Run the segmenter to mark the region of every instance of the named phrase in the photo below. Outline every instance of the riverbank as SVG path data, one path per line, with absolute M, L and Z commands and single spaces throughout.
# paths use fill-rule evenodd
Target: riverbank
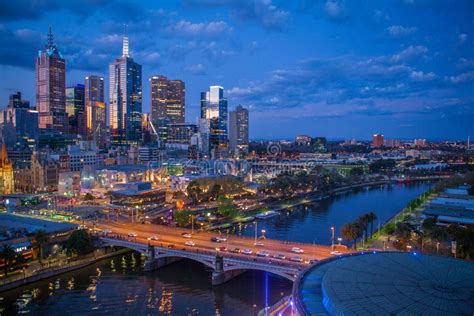
M 265 206 L 270 210 L 276 212 L 281 212 L 291 208 L 324 200 L 336 195 L 343 194 L 354 190 L 362 188 L 397 183 L 397 180 L 380 180 L 382 181 L 369 182 L 337 188 L 330 191 L 329 192 L 319 193 L 312 192 L 289 200 L 284 202 L 277 202 Z M 257 215 L 262 211 L 258 210 L 246 212 L 244 217 L 220 222 L 206 227 L 205 230 L 212 230 L 225 229 L 237 224 L 249 221 L 248 217 Z
M 113 251 L 109 253 L 105 253 L 101 255 L 83 259 L 71 262 L 67 264 L 60 264 L 56 266 L 50 267 L 35 271 L 31 272 L 26 272 L 22 275 L 14 278 L 10 278 L 6 280 L 2 280 L 0 284 L 0 292 L 8 291 L 9 290 L 45 279 L 75 270 L 80 269 L 95 263 L 101 260 L 105 259 L 130 252 L 130 249 L 118 249 L 120 250 Z

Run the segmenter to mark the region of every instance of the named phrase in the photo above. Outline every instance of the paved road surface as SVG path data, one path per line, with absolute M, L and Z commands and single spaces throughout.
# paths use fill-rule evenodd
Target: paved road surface
M 171 244 L 178 250 L 184 247 L 189 248 L 184 242 L 191 240 L 195 242 L 195 246 L 192 248 L 207 251 L 215 251 L 216 247 L 225 247 L 229 250 L 236 248 L 242 249 L 251 249 L 253 252 L 252 257 L 256 257 L 256 252 L 264 250 L 268 251 L 273 260 L 274 254 L 282 254 L 286 256 L 286 260 L 279 261 L 283 264 L 290 263 L 289 257 L 300 256 L 304 261 L 309 260 L 321 260 L 332 256 L 330 246 L 308 244 L 296 243 L 287 243 L 283 241 L 266 239 L 258 241 L 263 242 L 264 246 L 256 246 L 254 238 L 243 237 L 234 235 L 229 235 L 226 242 L 217 243 L 211 241 L 211 237 L 220 235 L 216 233 L 195 231 L 191 238 L 183 238 L 182 233 L 190 233 L 191 230 L 152 224 L 137 224 L 100 220 L 96 227 L 101 230 L 107 229 L 111 231 L 111 235 L 118 234 L 122 236 L 126 236 L 131 232 L 137 234 L 137 237 L 127 237 L 128 240 L 144 243 L 151 243 L 158 246 L 162 246 L 166 247 Z M 298 254 L 291 251 L 292 247 L 298 247 L 304 250 L 304 253 Z M 147 239 L 152 236 L 158 237 L 158 241 L 151 241 Z M 343 254 L 349 251 L 342 249 L 337 250 Z M 224 234 L 220 237 L 227 237 Z

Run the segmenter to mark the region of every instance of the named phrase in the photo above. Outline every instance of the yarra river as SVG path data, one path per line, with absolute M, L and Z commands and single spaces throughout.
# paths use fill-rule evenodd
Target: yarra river
M 30 314 L 35 315 L 158 315 L 253 315 L 267 305 L 272 305 L 282 297 L 290 293 L 292 285 L 289 281 L 265 272 L 249 271 L 222 285 L 212 287 L 210 280 L 211 271 L 200 263 L 184 260 L 152 272 L 144 273 L 142 269 L 144 258 L 135 252 L 126 255 L 104 260 L 88 267 L 0 294 L 0 315 Z M 342 225 L 355 219 L 362 214 L 372 211 L 377 214 L 378 222 L 383 223 L 400 211 L 408 202 L 429 189 L 432 183 L 415 183 L 407 185 L 393 185 L 360 190 L 306 206 L 299 206 L 276 217 L 258 222 L 258 232 L 265 228 L 265 236 L 270 238 L 310 243 L 331 244 L 331 226 L 335 226 L 335 239 L 339 236 Z M 253 236 L 255 232 L 254 224 L 236 228 L 231 233 Z

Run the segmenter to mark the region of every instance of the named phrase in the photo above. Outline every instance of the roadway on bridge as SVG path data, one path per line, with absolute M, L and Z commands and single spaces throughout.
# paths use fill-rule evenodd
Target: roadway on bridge
M 250 249 L 254 252 L 250 257 L 256 257 L 256 252 L 264 250 L 270 253 L 271 260 L 278 260 L 272 257 L 276 254 L 284 254 L 287 259 L 278 261 L 286 265 L 287 262 L 290 266 L 289 258 L 297 256 L 301 257 L 304 261 L 311 260 L 321 260 L 332 256 L 330 246 L 298 243 L 287 243 L 283 241 L 266 239 L 261 241 L 264 246 L 256 246 L 254 238 L 244 237 L 233 235 L 226 236 L 222 235 L 221 237 L 228 237 L 226 242 L 219 243 L 211 241 L 211 237 L 218 236 L 218 233 L 203 232 L 195 230 L 191 238 L 184 238 L 181 233 L 191 233 L 191 229 L 184 229 L 153 224 L 137 224 L 100 220 L 96 227 L 101 230 L 111 230 L 110 236 L 117 234 L 131 241 L 165 247 L 172 245 L 177 249 L 187 248 L 191 247 L 185 245 L 186 241 L 192 240 L 196 244 L 192 248 L 206 251 L 215 251 L 216 247 L 226 247 L 228 251 L 238 247 L 241 250 L 246 249 Z M 295 253 L 290 250 L 294 247 L 298 247 L 304 250 L 304 253 Z M 158 240 L 153 242 L 147 239 L 152 236 L 156 236 Z M 136 233 L 138 237 L 125 237 L 130 233 Z M 338 248 L 339 253 L 345 253 L 349 251 Z

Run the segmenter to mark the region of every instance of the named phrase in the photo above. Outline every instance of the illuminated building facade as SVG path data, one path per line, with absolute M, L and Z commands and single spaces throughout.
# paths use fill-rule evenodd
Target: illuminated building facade
M 141 65 L 137 64 L 129 55 L 128 42 L 128 37 L 124 37 L 123 42 L 123 52 L 122 56 L 109 65 L 109 93 L 110 111 L 109 118 L 111 134 L 111 143 L 115 145 L 131 145 L 140 143 L 141 139 L 141 124 L 142 102 L 142 70 Z
M 151 90 L 151 111 L 152 121 L 155 125 L 163 120 L 167 120 L 169 124 L 181 123 L 185 123 L 185 85 L 183 81 L 179 80 L 169 80 L 164 76 L 154 76 L 150 78 Z
M 68 116 L 69 128 L 69 133 L 75 134 L 79 134 L 85 136 L 84 116 L 85 108 L 85 88 L 83 84 L 78 84 L 66 88 L 66 111 Z
M 68 119 L 66 111 L 65 95 L 66 69 L 65 61 L 60 52 L 54 43 L 51 28 L 49 31 L 47 44 L 43 50 L 39 52 L 36 62 L 36 107 L 38 111 L 39 129 L 52 129 L 64 133 L 68 132 Z
M 372 147 L 375 148 L 381 148 L 384 144 L 384 135 L 380 134 L 374 134 L 373 136 Z
M 249 115 L 248 110 L 240 105 L 236 107 L 235 111 L 230 112 L 229 117 L 229 147 L 233 154 L 239 156 L 243 154 L 247 154 L 249 146 Z
M 13 171 L 13 164 L 8 158 L 7 148 L 5 143 L 3 143 L 0 152 L 0 194 L 9 194 L 13 193 L 14 188 Z
M 85 78 L 85 124 L 87 139 L 90 140 L 94 140 L 99 148 L 106 148 L 107 144 L 106 108 L 104 97 L 104 78 L 97 76 L 89 76 Z
M 209 143 L 210 149 L 216 157 L 220 156 L 220 152 L 227 149 L 228 145 L 228 133 L 227 124 L 228 117 L 227 104 L 227 100 L 224 96 L 224 88 L 220 86 L 210 86 L 210 90 L 206 92 L 201 92 L 201 118 L 207 120 L 209 124 Z

